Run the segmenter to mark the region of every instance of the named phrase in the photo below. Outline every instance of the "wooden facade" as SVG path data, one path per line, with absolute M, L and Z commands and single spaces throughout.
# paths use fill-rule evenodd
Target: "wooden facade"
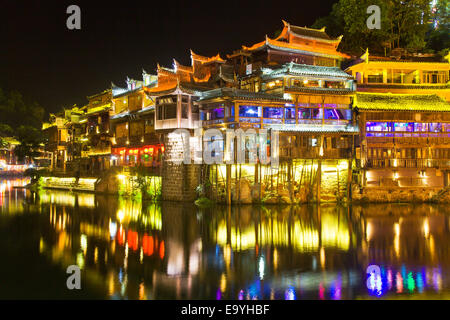
M 356 78 L 358 91 L 354 107 L 357 112 L 361 136 L 361 145 L 357 153 L 364 175 L 362 183 L 368 186 L 398 186 L 402 187 L 427 186 L 441 187 L 449 184 L 450 157 L 450 89 L 449 82 L 450 63 L 428 62 L 372 60 L 367 54 L 366 61 L 350 66 L 347 71 Z

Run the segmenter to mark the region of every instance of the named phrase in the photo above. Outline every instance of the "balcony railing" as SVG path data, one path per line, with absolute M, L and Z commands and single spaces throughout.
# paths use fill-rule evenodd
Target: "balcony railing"
M 364 166 L 366 168 L 391 168 L 393 169 L 398 168 L 450 168 L 450 159 L 366 159 Z
M 418 144 L 422 145 L 433 144 L 450 144 L 450 133 L 440 133 L 438 134 L 431 134 L 427 137 L 421 136 L 423 137 L 413 137 L 405 136 L 401 137 L 397 136 L 393 137 L 367 137 L 366 139 L 368 144 L 383 144 L 387 143 L 404 144 Z
M 342 148 L 324 149 L 322 156 L 320 153 L 320 148 L 318 147 L 302 148 L 290 147 L 286 147 L 280 146 L 280 157 L 305 159 L 348 159 L 352 157 L 351 148 Z

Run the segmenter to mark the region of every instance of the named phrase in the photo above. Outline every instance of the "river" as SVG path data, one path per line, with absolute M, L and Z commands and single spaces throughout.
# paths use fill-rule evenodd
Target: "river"
M 0 180 L 0 299 L 9 299 L 279 299 L 450 299 L 450 209 L 444 206 L 421 204 L 381 204 L 361 206 L 312 205 L 298 206 L 242 206 L 201 209 L 194 205 L 177 203 L 143 204 L 137 201 L 110 196 L 47 190 L 35 193 L 15 187 L 26 184 L 27 180 Z M 68 290 L 66 286 L 66 270 L 69 265 L 77 265 L 81 268 L 82 290 Z M 366 274 L 369 265 L 375 266 L 379 273 Z

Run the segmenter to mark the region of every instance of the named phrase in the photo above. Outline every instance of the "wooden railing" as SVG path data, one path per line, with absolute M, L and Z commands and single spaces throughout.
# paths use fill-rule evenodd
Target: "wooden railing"
M 446 168 L 450 167 L 450 159 L 367 159 L 364 164 L 364 168 Z

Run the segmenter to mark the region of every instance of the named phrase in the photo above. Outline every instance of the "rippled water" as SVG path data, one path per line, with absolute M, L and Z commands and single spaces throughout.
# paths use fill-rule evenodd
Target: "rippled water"
M 70 298 L 147 299 L 349 299 L 381 298 L 450 299 L 450 210 L 444 206 L 399 204 L 344 207 L 334 205 L 269 207 L 249 206 L 200 209 L 191 204 L 168 203 L 143 205 L 129 200 L 83 193 L 78 194 L 45 190 L 35 194 L 12 186 L 25 184 L 24 180 L 0 181 L 0 298 Z M 82 268 L 82 291 L 69 291 L 66 287 L 66 268 L 74 263 Z M 368 265 L 378 265 L 380 273 L 366 274 Z

